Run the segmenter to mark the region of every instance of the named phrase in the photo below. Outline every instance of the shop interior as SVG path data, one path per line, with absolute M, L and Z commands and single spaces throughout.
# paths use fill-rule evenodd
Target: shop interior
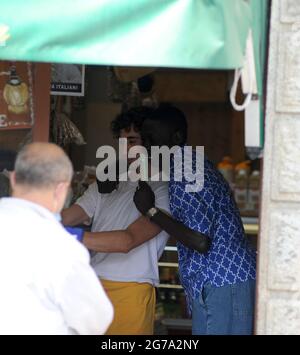
M 99 161 L 96 157 L 97 148 L 102 145 L 118 145 L 110 130 L 110 123 L 118 113 L 131 107 L 142 105 L 154 106 L 160 103 L 170 103 L 181 109 L 187 117 L 189 130 L 188 145 L 204 147 L 206 156 L 214 162 L 231 186 L 242 216 L 247 237 L 255 249 L 257 246 L 258 218 L 261 178 L 260 174 L 261 166 L 260 152 L 250 152 L 245 145 L 245 125 L 244 112 L 234 110 L 229 99 L 229 92 L 233 77 L 233 72 L 224 70 L 200 70 L 161 68 L 129 68 L 98 66 L 85 66 L 84 96 L 51 95 L 50 110 L 50 119 L 48 131 L 49 140 L 58 144 L 65 149 L 73 162 L 75 173 L 73 183 L 73 191 L 69 203 L 76 200 L 96 177 L 95 172 Z M 157 334 L 189 334 L 191 330 L 191 321 L 187 312 L 184 294 L 179 282 L 176 244 L 171 238 L 159 263 L 160 285 L 157 289 Z M 12 170 L 14 155 L 23 145 L 32 140 L 32 126 L 19 125 L 0 128 L 0 192 L 3 197 L 8 193 L 5 181 L 8 170 Z M 243 100 L 241 88 L 239 88 L 238 100 Z

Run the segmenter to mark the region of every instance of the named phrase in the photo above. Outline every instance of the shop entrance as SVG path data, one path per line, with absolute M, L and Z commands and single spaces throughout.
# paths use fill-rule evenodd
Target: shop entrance
M 11 112 L 0 116 L 0 129 L 1 169 L 11 169 L 15 154 L 25 143 L 32 141 L 53 141 L 64 148 L 72 160 L 76 172 L 73 184 L 73 192 L 69 202 L 74 202 L 95 179 L 96 149 L 103 144 L 115 146 L 109 126 L 112 119 L 122 110 L 139 105 L 152 105 L 156 103 L 170 103 L 181 109 L 187 117 L 189 126 L 188 145 L 204 146 L 207 155 L 219 169 L 228 181 L 241 212 L 247 237 L 255 249 L 257 245 L 258 217 L 260 189 L 260 152 L 251 153 L 245 149 L 245 114 L 233 110 L 229 100 L 229 89 L 232 85 L 233 69 L 245 67 L 244 59 L 249 60 L 248 39 L 254 45 L 250 52 L 252 58 L 252 72 L 256 73 L 258 87 L 256 91 L 248 90 L 250 98 L 253 92 L 262 103 L 263 97 L 263 74 L 266 24 L 268 1 L 253 0 L 247 1 L 222 1 L 166 2 L 144 0 L 140 2 L 120 1 L 117 5 L 80 3 L 74 7 L 66 1 L 60 8 L 60 12 L 54 11 L 55 1 L 48 4 L 50 17 L 45 16 L 45 5 L 27 4 L 22 10 L 20 2 L 18 7 L 24 15 L 22 21 L 16 20 L 13 0 L 3 11 L 7 16 L 0 25 L 0 57 L 4 60 L 11 60 L 64 63 L 92 63 L 96 65 L 85 67 L 86 77 L 84 85 L 86 92 L 84 97 L 66 95 L 68 89 L 75 90 L 71 85 L 58 85 L 55 89 L 62 89 L 61 95 L 49 96 L 51 66 L 47 64 L 33 65 L 27 93 L 17 75 L 26 81 L 25 72 L 10 63 L 2 68 L 0 63 L 0 72 L 8 72 L 8 83 L 0 80 L 0 106 Z M 160 278 L 157 310 L 158 332 L 177 333 L 190 332 L 190 325 L 177 272 L 176 246 L 172 239 L 164 252 L 159 264 Z M 34 116 L 25 117 L 26 121 L 11 116 L 17 99 L 17 106 L 29 107 Z M 9 193 L 6 172 L 0 176 L 3 183 L 2 196 Z M 136 74 L 141 68 L 132 69 L 135 65 L 156 67 L 147 69 L 147 73 Z M 36 25 L 37 21 L 32 21 L 33 8 L 36 18 L 44 18 L 42 28 Z M 124 71 L 116 65 L 128 65 L 132 68 Z M 75 74 L 77 65 L 71 64 Z M 3 97 L 2 86 L 7 88 Z M 40 33 L 38 40 L 34 33 Z M 28 8 L 31 14 L 26 16 Z M 106 67 L 99 64 L 115 66 Z M 241 89 L 238 95 L 242 98 Z
M 253 248 L 257 248 L 259 198 L 260 194 L 260 174 L 261 160 L 258 154 L 252 161 L 245 146 L 245 132 L 244 113 L 233 110 L 229 98 L 229 88 L 231 84 L 233 73 L 228 71 L 170 69 L 164 68 L 153 69 L 123 68 L 100 66 L 85 66 L 85 96 L 71 96 L 67 93 L 52 95 L 49 104 L 50 122 L 36 122 L 35 130 L 49 137 L 49 140 L 64 148 L 72 160 L 75 172 L 72 195 L 68 203 L 74 203 L 96 178 L 95 173 L 99 161 L 96 157 L 96 150 L 103 145 L 117 146 L 117 142 L 113 137 L 110 127 L 111 121 L 123 110 L 142 105 L 154 106 L 163 103 L 173 104 L 184 112 L 188 121 L 188 145 L 204 147 L 207 156 L 219 169 L 230 184 L 243 219 L 246 236 Z M 191 320 L 188 313 L 184 293 L 179 281 L 176 243 L 171 237 L 159 262 L 160 285 L 157 289 L 156 334 L 189 334 L 191 330 Z M 11 168 L 14 153 L 18 151 L 22 145 L 32 140 L 32 128 L 0 130 L 1 148 L 5 157 L 2 169 Z M 2 188 L 3 194 L 8 193 L 4 183 Z M 242 95 L 239 90 L 240 100 Z

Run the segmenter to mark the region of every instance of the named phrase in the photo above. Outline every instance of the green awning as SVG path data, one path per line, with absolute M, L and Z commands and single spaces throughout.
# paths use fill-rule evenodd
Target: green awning
M 265 73 L 265 65 L 267 49 L 267 38 L 268 22 L 269 0 L 251 0 L 252 16 L 252 25 L 254 41 L 255 63 L 257 81 L 258 95 L 260 99 L 260 146 L 263 147 L 264 143 L 264 112 L 265 108 L 264 95 L 264 90 L 263 86 Z
M 46 1 L 36 0 L 2 0 L 0 8 L 0 59 L 9 60 L 109 65 L 223 69 L 232 69 L 242 66 L 245 46 L 248 30 L 251 25 L 251 7 L 248 0 L 51 0 Z
M 263 90 L 263 81 L 262 79 L 264 75 L 266 51 L 267 51 L 266 45 L 267 41 L 267 33 L 268 11 L 269 4 L 268 0 L 251 0 L 252 16 L 252 25 L 254 41 L 255 62 L 256 68 L 256 73 L 258 80 L 257 84 L 258 86 L 258 94 L 261 95 Z

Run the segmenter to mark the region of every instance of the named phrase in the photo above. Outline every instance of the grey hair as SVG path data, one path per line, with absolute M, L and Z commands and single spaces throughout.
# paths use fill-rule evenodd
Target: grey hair
M 47 149 L 37 152 L 30 148 L 30 144 L 22 148 L 20 152 L 18 153 L 15 164 L 15 179 L 17 184 L 23 185 L 37 189 L 42 188 L 46 188 L 57 185 L 62 182 L 70 182 L 73 174 L 73 169 L 71 161 L 63 151 L 63 150 L 57 154 L 48 154 Z

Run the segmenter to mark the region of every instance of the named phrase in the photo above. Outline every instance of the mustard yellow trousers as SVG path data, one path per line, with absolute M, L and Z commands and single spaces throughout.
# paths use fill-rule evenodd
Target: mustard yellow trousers
M 155 288 L 150 284 L 146 283 L 124 282 L 119 282 L 104 280 L 100 280 L 106 292 L 114 307 L 114 320 L 105 335 L 152 335 L 154 326 L 156 301 Z

